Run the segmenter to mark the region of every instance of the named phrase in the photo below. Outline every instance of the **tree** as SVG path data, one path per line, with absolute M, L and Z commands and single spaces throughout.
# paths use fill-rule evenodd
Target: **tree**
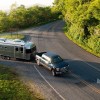
M 55 0 L 54 7 L 56 9 L 57 9 L 62 12 L 63 18 L 65 20 L 66 24 L 66 30 L 69 36 L 73 39 L 79 43 L 84 45 L 85 43 L 85 47 L 87 44 L 87 47 L 91 48 L 94 51 L 98 53 L 100 53 L 100 0 L 59 0 Z
M 9 19 L 8 21 L 7 14 L 5 12 L 1 11 L 0 12 L 0 32 L 2 32 L 6 30 L 8 30 L 9 26 L 8 23 L 9 25 Z

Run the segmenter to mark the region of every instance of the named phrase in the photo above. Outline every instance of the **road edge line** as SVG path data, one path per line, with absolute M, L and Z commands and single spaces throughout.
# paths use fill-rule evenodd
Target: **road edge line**
M 54 90 L 57 95 L 59 95 L 60 98 L 62 98 L 62 100 L 66 100 L 55 88 L 51 85 L 41 73 L 36 67 L 34 64 L 34 67 L 39 74 L 48 85 Z
M 71 72 L 73 77 L 74 77 L 78 79 L 85 84 L 91 89 L 97 93 L 100 94 L 100 90 L 99 90 L 94 86 L 90 84 L 84 80 L 82 79 L 77 75 Z

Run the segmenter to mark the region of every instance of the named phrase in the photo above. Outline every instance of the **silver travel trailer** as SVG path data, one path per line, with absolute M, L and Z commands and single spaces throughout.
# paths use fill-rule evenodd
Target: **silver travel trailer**
M 31 58 L 34 58 L 36 51 L 36 45 L 34 43 L 30 42 L 26 42 L 22 40 L 18 39 L 13 39 L 15 40 L 10 39 L 0 38 L 0 56 L 3 58 L 7 58 L 8 59 L 13 58 L 17 59 L 16 58 L 28 60 L 31 60 Z

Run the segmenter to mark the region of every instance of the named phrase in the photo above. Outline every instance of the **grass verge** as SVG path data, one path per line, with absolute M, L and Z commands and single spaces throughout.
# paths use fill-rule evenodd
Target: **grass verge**
M 0 34 L 0 38 L 4 38 L 11 39 L 24 39 L 25 36 L 21 34 L 2 34 L 1 36 Z
M 77 41 L 72 38 L 72 37 L 67 34 L 67 32 L 65 32 L 65 34 L 69 39 L 82 48 L 88 52 L 98 57 L 100 57 L 100 54 L 95 52 L 96 51 L 91 50 L 88 46 L 81 44 Z
M 28 87 L 25 86 L 27 85 L 25 85 L 18 79 L 18 75 L 16 73 L 15 74 L 13 70 L 8 68 L 9 67 L 5 67 L 1 65 L 0 66 L 0 100 L 44 100 L 33 95 L 33 92 L 30 92 Z

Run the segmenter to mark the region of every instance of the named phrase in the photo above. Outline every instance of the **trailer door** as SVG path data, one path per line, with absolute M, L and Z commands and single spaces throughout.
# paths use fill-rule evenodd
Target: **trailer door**
M 22 47 L 17 47 L 16 45 L 15 50 L 15 58 L 19 58 L 24 59 L 24 48 Z
M 15 48 L 14 55 L 15 58 L 19 58 L 19 47 L 16 46 Z

